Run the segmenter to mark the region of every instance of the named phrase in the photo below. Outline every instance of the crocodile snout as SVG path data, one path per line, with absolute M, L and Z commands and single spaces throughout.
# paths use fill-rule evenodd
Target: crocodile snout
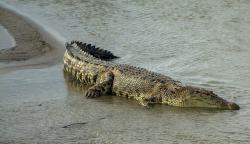
M 235 104 L 237 103 L 229 102 L 227 105 L 229 110 L 239 110 L 240 109 L 239 105 Z

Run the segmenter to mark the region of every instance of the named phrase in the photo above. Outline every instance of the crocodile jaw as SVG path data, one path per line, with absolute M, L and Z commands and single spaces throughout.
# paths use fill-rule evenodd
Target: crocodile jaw
M 174 94 L 166 96 L 163 97 L 162 102 L 163 103 L 173 106 L 184 107 L 190 107 L 209 108 L 219 109 L 228 110 L 238 110 L 241 108 L 235 103 L 226 101 L 226 100 L 218 96 L 211 91 L 208 91 L 204 89 L 192 87 L 185 87 L 178 90 Z
M 238 104 L 237 106 L 237 104 L 232 102 L 228 102 L 227 106 L 229 110 L 239 110 L 240 108 Z
M 232 102 L 228 102 L 224 100 L 223 99 L 223 103 L 221 100 L 217 101 L 218 100 L 208 101 L 204 101 L 191 99 L 183 101 L 181 100 L 176 99 L 172 100 L 167 99 L 163 99 L 162 102 L 163 104 L 167 104 L 173 106 L 181 107 L 185 107 L 196 108 L 194 107 L 201 108 L 211 108 L 215 109 L 230 110 L 238 110 L 241 108 L 236 103 Z

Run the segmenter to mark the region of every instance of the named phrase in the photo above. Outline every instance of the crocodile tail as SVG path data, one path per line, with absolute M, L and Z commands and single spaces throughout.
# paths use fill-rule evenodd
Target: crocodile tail
M 83 51 L 91 55 L 96 58 L 98 58 L 102 60 L 111 60 L 119 57 L 116 57 L 118 56 L 113 55 L 113 53 L 107 50 L 102 49 L 94 46 L 90 44 L 88 44 L 78 41 L 71 41 L 70 43 L 66 43 L 66 49 L 68 49 L 67 47 L 71 45 L 76 45 L 78 49 L 79 48 L 82 52 Z

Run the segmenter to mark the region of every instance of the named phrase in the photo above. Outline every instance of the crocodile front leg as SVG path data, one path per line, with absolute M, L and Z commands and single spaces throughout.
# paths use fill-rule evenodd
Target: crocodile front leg
M 160 103 L 162 102 L 161 97 L 157 96 L 149 95 L 144 97 L 140 99 L 139 98 L 139 103 L 143 106 L 149 108 L 153 105 L 151 104 Z
M 91 87 L 86 91 L 85 96 L 88 98 L 93 98 L 101 96 L 103 94 L 105 94 L 111 92 L 111 88 L 113 83 L 114 76 L 112 72 L 107 72 L 103 74 L 102 74 L 100 78 L 95 85 Z

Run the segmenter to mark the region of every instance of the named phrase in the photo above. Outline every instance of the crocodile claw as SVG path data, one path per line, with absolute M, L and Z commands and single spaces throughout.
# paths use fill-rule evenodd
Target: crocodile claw
M 86 91 L 88 92 L 85 93 L 85 95 L 87 98 L 92 98 L 99 97 L 101 94 L 102 93 L 98 90 L 94 89 L 90 89 Z

